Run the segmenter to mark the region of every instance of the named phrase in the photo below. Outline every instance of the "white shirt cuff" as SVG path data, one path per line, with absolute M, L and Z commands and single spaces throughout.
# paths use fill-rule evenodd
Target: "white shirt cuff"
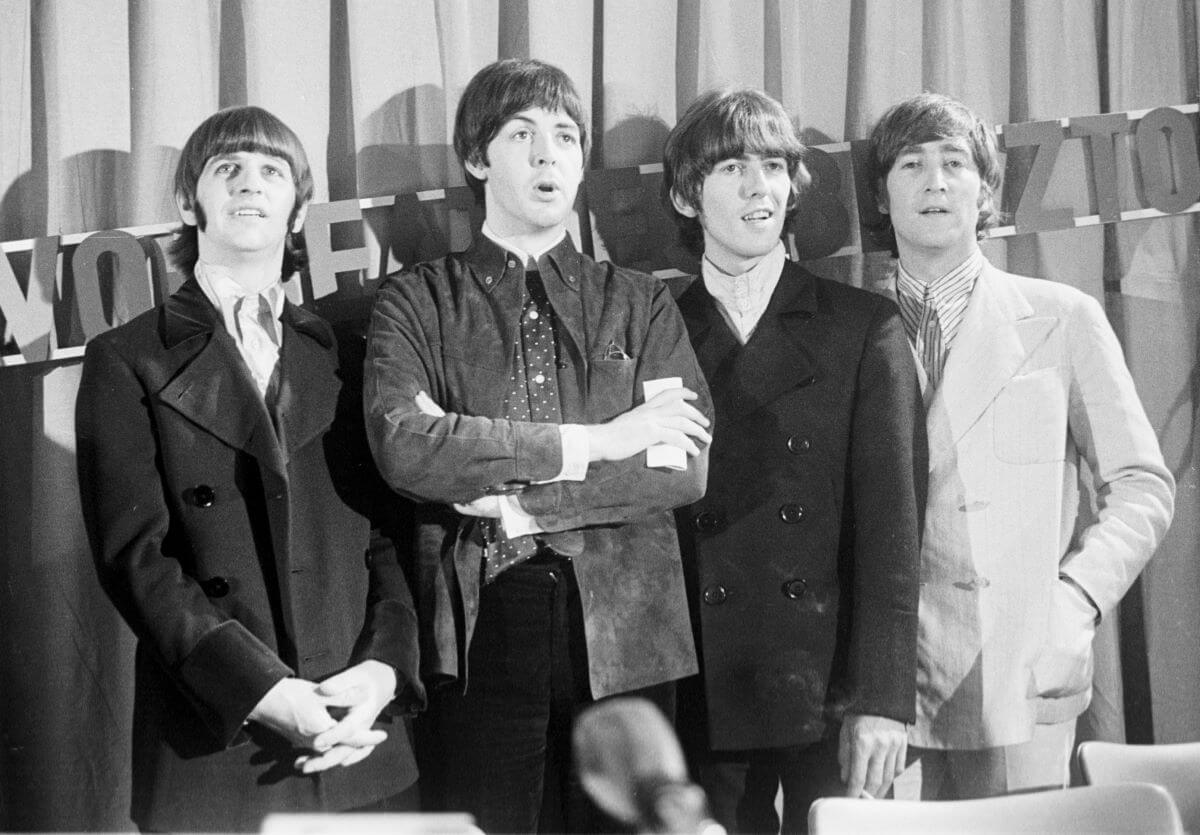
M 525 512 L 519 503 L 517 495 L 500 495 L 499 499 L 500 517 L 505 535 L 510 538 L 539 533 L 543 531 L 534 516 Z
M 562 445 L 562 469 L 558 475 L 553 481 L 582 481 L 586 479 L 589 464 L 590 446 L 586 429 L 583 425 L 575 424 L 563 424 L 559 426 Z

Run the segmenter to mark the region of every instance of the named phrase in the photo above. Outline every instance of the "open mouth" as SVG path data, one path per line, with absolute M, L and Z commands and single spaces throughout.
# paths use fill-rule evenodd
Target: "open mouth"
M 925 215 L 944 215 L 949 213 L 946 209 L 938 208 L 929 208 L 921 211 L 920 214 Z
M 265 218 L 266 216 L 262 210 L 251 208 L 243 208 L 235 211 L 234 215 L 238 217 L 250 217 Z
M 540 183 L 535 186 L 537 191 L 543 194 L 548 195 L 556 193 L 558 191 L 558 187 L 552 183 Z
M 761 209 L 746 214 L 742 216 L 742 220 L 748 222 L 769 220 L 773 215 L 772 211 L 765 209 Z

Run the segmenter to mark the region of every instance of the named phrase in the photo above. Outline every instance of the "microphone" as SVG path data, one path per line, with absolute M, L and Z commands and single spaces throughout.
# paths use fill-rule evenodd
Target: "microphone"
M 580 713 L 573 731 L 573 746 L 577 769 L 583 789 L 596 805 L 607 814 L 638 832 L 651 833 L 703 833 L 707 835 L 724 835 L 725 830 L 708 816 L 704 791 L 689 780 L 682 750 L 671 726 L 658 708 L 645 698 L 619 697 L 598 702 Z

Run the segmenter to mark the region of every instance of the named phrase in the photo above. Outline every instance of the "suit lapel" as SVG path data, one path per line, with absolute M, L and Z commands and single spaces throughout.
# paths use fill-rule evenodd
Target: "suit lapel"
M 1002 273 L 986 264 L 973 291 L 964 318 L 946 361 L 942 383 L 934 394 L 929 412 L 930 438 L 940 437 L 954 445 L 976 423 L 1011 378 L 1019 372 L 1031 354 L 1043 343 L 1058 321 L 1055 317 L 1036 317 L 1030 304 Z M 946 432 L 934 433 L 932 423 L 947 421 Z M 931 461 L 947 450 L 931 448 Z
M 816 364 L 805 342 L 811 337 L 812 319 L 817 315 L 816 280 L 793 263 L 787 261 L 772 297 L 749 342 L 744 346 L 739 343 L 701 279 L 693 281 L 679 302 L 698 360 L 708 382 L 718 417 L 721 421 L 738 420 L 760 409 L 787 392 L 809 384 L 816 379 Z
M 232 339 L 225 330 L 218 313 L 193 279 L 165 302 L 160 321 L 160 334 L 168 350 L 191 353 L 182 362 L 181 370 L 157 395 L 159 400 L 231 447 L 242 449 L 281 474 L 286 468 L 268 411 Z
M 280 387 L 275 409 L 276 423 L 285 460 L 330 426 L 334 419 L 341 385 L 330 330 L 322 319 L 288 302 L 283 311 L 284 336 L 280 359 Z

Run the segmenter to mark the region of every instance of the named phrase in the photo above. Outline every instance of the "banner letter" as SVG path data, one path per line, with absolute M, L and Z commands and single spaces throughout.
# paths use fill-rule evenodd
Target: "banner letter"
M 89 340 L 109 329 L 125 322 L 154 306 L 146 252 L 137 238 L 120 230 L 95 232 L 83 240 L 76 248 L 71 262 L 77 307 L 85 339 Z M 111 322 L 105 315 L 101 282 L 100 259 L 107 255 L 112 257 L 111 292 L 112 303 Z
M 23 292 L 6 254 L 0 249 L 0 312 L 26 363 L 49 360 L 54 333 L 53 306 L 56 294 L 57 257 L 59 245 L 59 236 L 34 239 L 27 288 L 27 292 Z M 0 353 L 0 366 L 4 365 L 4 356 Z
M 1168 213 L 1181 212 L 1200 199 L 1200 157 L 1198 157 L 1196 136 L 1191 122 L 1186 115 L 1172 108 L 1162 107 L 1151 111 L 1140 120 L 1135 135 L 1139 176 L 1139 197 L 1143 205 Z

